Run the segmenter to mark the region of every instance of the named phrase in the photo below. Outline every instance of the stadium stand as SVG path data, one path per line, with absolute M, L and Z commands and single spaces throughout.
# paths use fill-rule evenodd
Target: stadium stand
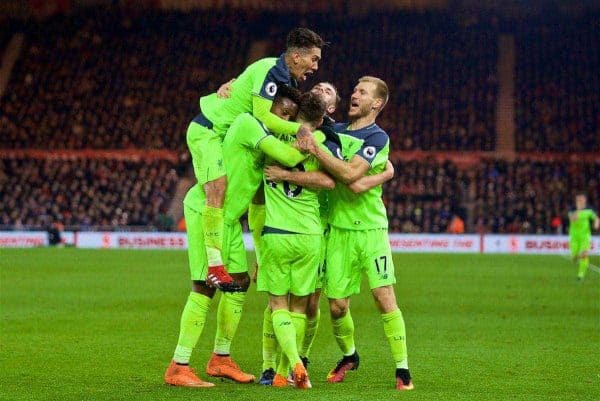
M 556 151 L 563 152 L 600 151 L 600 145 L 600 73 L 600 47 L 600 32 L 598 28 L 598 15 L 592 14 L 586 18 L 572 19 L 565 17 L 544 18 L 538 21 L 529 21 L 516 24 L 517 60 L 516 83 L 517 149 L 521 151 Z
M 199 94 L 209 92 L 244 67 L 249 36 L 242 25 L 234 23 L 237 14 L 216 12 L 170 13 L 147 12 L 131 17 L 110 11 L 92 10 L 85 14 L 68 17 L 55 17 L 47 23 L 26 27 L 27 40 L 4 97 L 0 101 L 0 107 L 3 111 L 0 123 L 0 148 L 95 149 L 117 148 L 185 149 L 185 128 L 198 109 L 197 102 Z M 224 40 L 234 37 L 236 41 Z
M 468 182 L 468 178 L 465 171 L 460 171 L 454 163 L 447 161 L 441 163 L 431 159 L 416 161 L 397 161 L 396 166 L 397 177 L 384 186 L 384 198 L 387 204 L 388 217 L 391 231 L 412 233 L 419 232 L 426 232 L 437 233 L 446 232 L 453 214 L 464 215 L 463 204 Z
M 173 195 L 178 178 L 174 163 L 163 160 L 132 162 L 134 161 L 91 159 L 52 159 L 6 158 L 0 160 L 0 185 L 3 189 L 0 193 L 0 226 L 11 226 L 18 229 L 46 227 L 56 222 L 61 222 L 64 226 L 79 230 L 92 228 L 105 229 L 121 228 L 125 226 L 142 226 L 144 230 L 170 227 L 164 227 L 164 211 Z
M 337 86 L 343 98 L 336 118 L 344 119 L 351 90 L 360 76 L 375 75 L 385 80 L 392 89 L 390 101 L 380 119 L 380 124 L 391 136 L 392 148 L 398 150 L 451 150 L 490 151 L 495 149 L 495 111 L 497 92 L 496 66 L 497 58 L 497 31 L 492 21 L 484 20 L 467 22 L 444 12 L 414 13 L 383 13 L 353 19 L 318 15 L 313 15 L 292 20 L 269 36 L 273 38 L 282 37 L 283 33 L 294 24 L 309 20 L 331 45 L 325 49 L 322 67 L 316 79 L 330 81 Z M 272 50 L 281 47 L 281 41 L 273 40 Z
M 567 211 L 574 206 L 574 197 L 577 191 L 585 190 L 591 200 L 600 199 L 600 163 L 588 163 L 557 161 L 538 161 L 518 160 L 514 162 L 497 160 L 484 162 L 478 169 L 474 182 L 474 206 L 473 217 L 477 231 L 500 233 L 556 233 L 564 230 L 568 224 Z

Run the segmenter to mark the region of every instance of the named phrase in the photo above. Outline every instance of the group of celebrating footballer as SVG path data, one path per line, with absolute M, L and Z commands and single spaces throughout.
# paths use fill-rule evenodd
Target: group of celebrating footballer
M 370 76 L 360 78 L 351 95 L 347 123 L 335 123 L 332 118 L 340 99 L 335 86 L 326 82 L 318 83 L 309 92 L 301 93 L 295 87 L 318 69 L 324 42 L 318 34 L 306 28 L 296 28 L 288 34 L 286 51 L 278 58 L 264 58 L 248 66 L 244 72 L 212 94 L 199 99 L 201 112 L 189 125 L 186 137 L 197 181 L 184 198 L 192 288 L 181 316 L 179 339 L 171 362 L 165 374 L 166 383 L 177 386 L 208 387 L 215 385 L 199 378 L 189 366 L 191 354 L 202 333 L 211 302 L 217 288 L 222 291 L 217 313 L 217 329 L 213 352 L 206 369 L 207 375 L 228 378 L 243 383 L 255 382 L 255 377 L 241 370 L 230 356 L 230 345 L 237 330 L 250 281 L 240 219 L 247 210 L 256 251 L 257 267 L 257 289 L 270 295 L 263 322 L 263 371 L 258 383 L 280 387 L 293 383 L 296 388 L 311 388 L 307 370 L 308 356 L 320 319 L 319 304 L 321 288 L 329 301 L 334 336 L 343 356 L 326 378 L 331 384 L 343 381 L 347 371 L 359 368 L 359 358 L 354 341 L 354 325 L 350 312 L 350 297 L 359 292 L 362 274 L 366 274 L 396 365 L 395 375 L 397 390 L 412 390 L 413 386 L 408 367 L 404 320 L 394 294 L 395 273 L 388 237 L 388 226 L 381 185 L 394 176 L 393 167 L 388 160 L 389 137 L 374 121 L 388 101 L 388 88 L 383 80 Z

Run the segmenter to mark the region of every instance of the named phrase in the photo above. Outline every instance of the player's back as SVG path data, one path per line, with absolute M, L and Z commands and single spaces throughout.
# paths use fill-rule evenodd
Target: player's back
M 253 113 L 253 94 L 273 99 L 277 91 L 277 85 L 290 83 L 289 72 L 286 65 L 282 65 L 282 58 L 268 57 L 259 60 L 253 63 L 242 72 L 231 85 L 231 93 L 229 98 L 224 99 L 217 97 L 216 93 L 200 98 L 200 107 L 203 113 L 213 124 L 213 128 L 219 135 L 224 135 L 237 116 L 243 112 Z
M 330 224 L 340 228 L 355 230 L 375 229 L 388 227 L 387 214 L 382 198 L 382 185 L 377 186 L 359 194 L 355 193 L 342 183 L 338 183 L 329 195 L 330 215 Z M 349 161 L 356 155 L 366 160 L 371 165 L 366 175 L 373 175 L 384 171 L 389 153 L 389 138 L 385 132 L 375 124 L 358 130 L 347 130 L 347 124 L 336 124 L 335 129 L 338 135 L 341 146 L 341 152 L 344 160 Z
M 309 234 L 322 234 L 322 225 L 320 215 L 319 191 L 305 187 L 295 185 L 285 181 L 276 183 L 265 180 L 265 193 L 266 211 L 265 226 L 294 233 Z M 319 163 L 314 157 L 310 157 L 293 168 L 297 171 L 312 171 L 319 170 Z

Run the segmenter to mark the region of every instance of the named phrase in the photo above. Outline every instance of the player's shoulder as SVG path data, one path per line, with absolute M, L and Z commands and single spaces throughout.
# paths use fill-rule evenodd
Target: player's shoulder
M 384 130 L 375 123 L 369 125 L 365 127 L 355 130 L 348 130 L 349 124 L 350 123 L 345 122 L 341 123 L 335 123 L 333 127 L 334 131 L 338 133 L 349 132 L 354 136 L 362 138 L 371 137 L 383 137 L 388 138 L 388 135 L 385 130 Z
M 279 57 L 268 57 L 260 59 L 249 66 L 256 74 L 264 75 L 268 75 L 280 83 L 285 83 L 287 84 L 290 80 L 289 70 L 285 62 L 284 56 L 282 55 Z

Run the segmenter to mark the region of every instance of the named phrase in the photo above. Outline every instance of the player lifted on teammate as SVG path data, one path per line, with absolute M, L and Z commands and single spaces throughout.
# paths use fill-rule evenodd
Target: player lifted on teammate
M 350 122 L 346 124 L 335 124 L 341 143 L 343 160 L 332 156 L 313 143 L 307 150 L 314 154 L 322 166 L 340 182 L 330 194 L 329 200 L 330 210 L 329 222 L 331 226 L 327 247 L 325 281 L 325 292 L 329 300 L 334 336 L 343 354 L 342 358 L 328 376 L 328 381 L 333 383 L 343 381 L 347 371 L 358 368 L 359 360 L 354 341 L 354 325 L 350 312 L 350 296 L 359 292 L 362 272 L 366 274 L 382 320 L 385 334 L 388 339 L 396 366 L 396 389 L 401 390 L 412 390 L 413 386 L 408 367 L 405 327 L 402 314 L 397 305 L 394 291 L 395 275 L 387 229 L 388 225 L 385 207 L 381 198 L 382 188 L 378 186 L 358 195 L 343 183 L 351 183 L 363 176 L 381 172 L 385 167 L 389 152 L 389 137 L 374 121 L 388 101 L 388 88 L 384 81 L 374 77 L 361 77 L 352 94 L 348 114 Z
M 576 208 L 569 212 L 569 239 L 571 255 L 575 263 L 578 263 L 578 273 L 577 278 L 580 282 L 584 279 L 589 265 L 589 258 L 588 253 L 591 247 L 591 224 L 593 224 L 594 229 L 598 230 L 600 226 L 600 220 L 598 216 L 587 204 L 587 198 L 585 194 L 580 193 L 575 196 Z
M 294 135 L 308 132 L 307 128 L 298 123 L 281 119 L 270 111 L 278 87 L 282 85 L 297 86 L 297 81 L 303 81 L 318 68 L 324 41 L 314 32 L 305 28 L 297 28 L 290 32 L 287 38 L 287 50 L 278 58 L 264 58 L 250 65 L 235 81 L 232 85 L 230 98 L 225 99 L 219 98 L 216 93 L 200 98 L 201 113 L 190 124 L 187 134 L 187 141 L 193 161 L 197 184 L 205 194 L 205 204 L 202 223 L 205 251 L 207 255 L 209 267 L 206 282 L 225 291 L 237 291 L 239 287 L 227 272 L 221 253 L 223 238 L 223 205 L 227 184 L 227 180 L 223 163 L 222 140 L 228 129 L 238 115 L 247 111 L 263 123 L 269 131 L 280 134 Z

